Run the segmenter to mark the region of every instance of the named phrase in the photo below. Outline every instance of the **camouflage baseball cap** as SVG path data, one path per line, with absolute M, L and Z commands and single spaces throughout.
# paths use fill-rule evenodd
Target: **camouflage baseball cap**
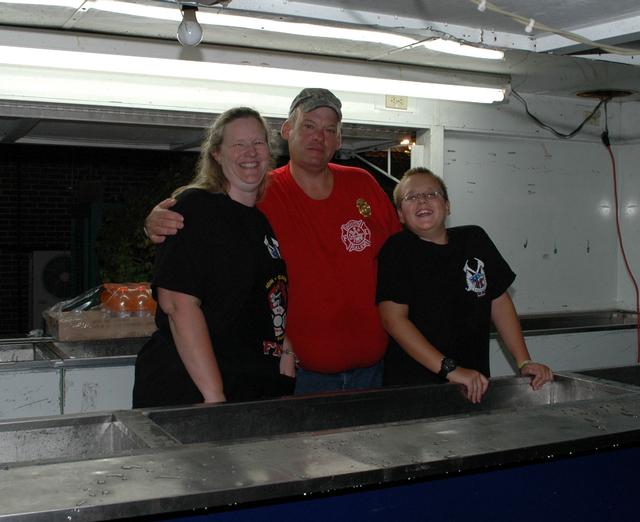
M 294 99 L 290 107 L 289 116 L 291 116 L 296 108 L 300 107 L 305 114 L 320 107 L 328 107 L 334 110 L 338 116 L 340 121 L 342 118 L 341 107 L 342 105 L 340 100 L 329 90 L 321 88 L 305 88 Z

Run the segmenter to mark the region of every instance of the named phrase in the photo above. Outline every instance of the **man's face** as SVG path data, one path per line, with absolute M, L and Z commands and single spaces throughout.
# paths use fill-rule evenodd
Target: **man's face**
M 288 142 L 290 156 L 292 163 L 297 164 L 309 169 L 324 169 L 341 145 L 340 130 L 340 124 L 337 113 L 332 109 L 327 107 L 320 107 L 305 114 L 298 108 L 294 120 L 289 119 L 283 124 L 282 135 Z

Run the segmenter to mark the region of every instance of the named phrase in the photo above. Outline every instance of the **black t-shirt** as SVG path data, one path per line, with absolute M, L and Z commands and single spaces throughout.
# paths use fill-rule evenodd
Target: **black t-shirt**
M 256 208 L 243 205 L 222 194 L 213 194 L 203 190 L 190 189 L 180 195 L 174 209 L 184 216 L 184 227 L 176 236 L 170 236 L 158 247 L 152 285 L 154 296 L 158 287 L 195 296 L 199 298 L 223 380 L 227 401 L 254 399 L 291 393 L 292 380 L 279 375 L 279 356 L 283 339 L 287 305 L 287 280 L 285 264 L 280 255 L 278 243 L 266 217 Z M 202 397 L 186 371 L 172 339 L 168 318 L 158 306 L 156 317 L 157 330 L 138 355 L 134 393 L 134 407 L 202 402 Z
M 443 354 L 456 360 L 460 366 L 474 369 L 489 377 L 489 341 L 492 300 L 503 294 L 515 279 L 515 275 L 483 229 L 477 226 L 463 226 L 448 229 L 448 244 L 440 245 L 423 240 L 407 229 L 389 238 L 379 254 L 377 302 L 390 301 L 409 305 L 409 318 L 424 336 Z M 385 384 L 423 384 L 444 381 L 410 357 L 392 338 L 385 360 Z

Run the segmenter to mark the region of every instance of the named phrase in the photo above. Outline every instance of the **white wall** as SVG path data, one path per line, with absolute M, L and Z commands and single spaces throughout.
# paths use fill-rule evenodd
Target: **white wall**
M 627 366 L 636 364 L 637 350 L 637 340 L 635 330 L 630 329 L 622 330 L 617 330 L 541 335 L 525 336 L 525 340 L 532 359 L 546 364 L 555 371 L 578 371 L 588 369 Z M 490 357 L 491 373 L 492 377 L 505 376 L 511 376 L 518 373 L 513 360 L 507 351 L 497 339 L 490 339 Z
M 512 288 L 514 300 L 520 313 L 587 310 L 616 307 L 617 298 L 617 260 L 607 152 L 603 146 L 593 143 L 531 139 L 527 140 L 474 134 L 453 133 L 445 138 L 445 178 L 451 193 L 452 206 L 451 225 L 476 223 L 485 228 L 518 276 Z

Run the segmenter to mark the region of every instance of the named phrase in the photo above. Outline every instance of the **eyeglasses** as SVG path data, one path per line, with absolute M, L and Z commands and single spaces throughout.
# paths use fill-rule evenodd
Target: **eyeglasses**
M 435 200 L 440 197 L 444 199 L 444 194 L 439 191 L 431 191 L 433 192 L 410 193 L 402 197 L 402 201 L 410 203 L 415 203 L 419 201 L 424 202 L 431 201 Z
M 260 149 L 264 147 L 268 147 L 268 144 L 266 140 L 257 139 L 259 140 L 254 140 L 250 142 L 242 141 L 235 142 L 227 146 L 232 150 L 239 153 L 243 153 L 249 150 L 249 148 Z

